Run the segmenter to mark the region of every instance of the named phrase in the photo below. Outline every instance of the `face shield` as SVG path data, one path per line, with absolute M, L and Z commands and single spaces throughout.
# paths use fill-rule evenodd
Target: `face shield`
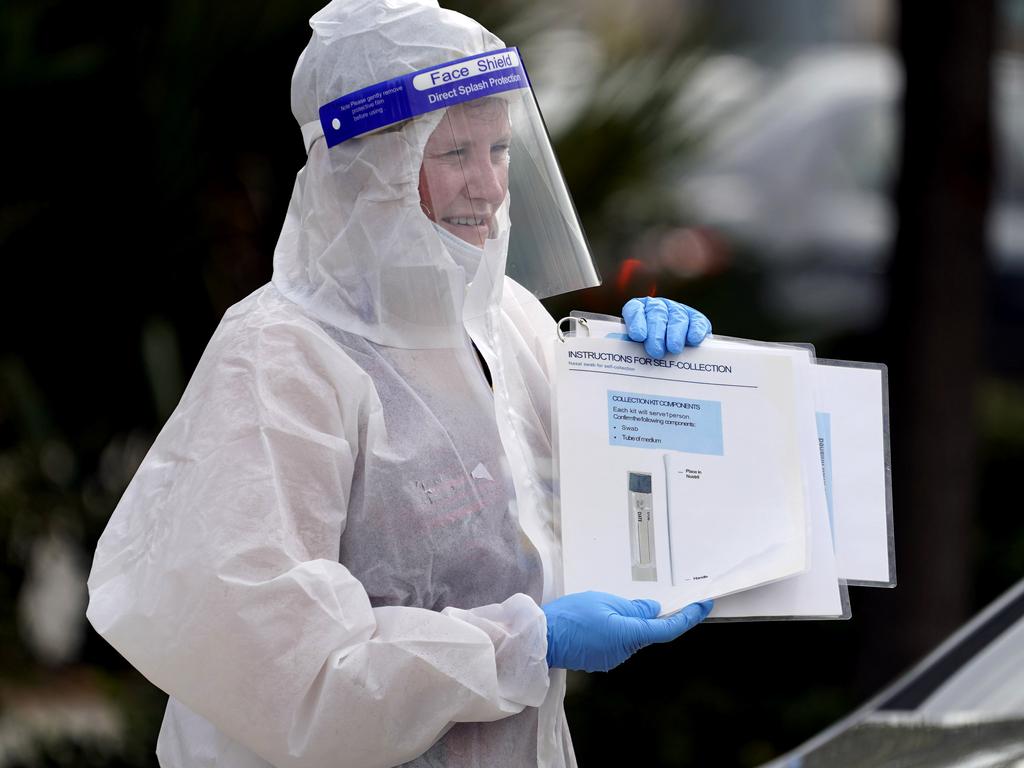
M 490 241 L 508 238 L 506 273 L 540 299 L 601 284 L 577 215 L 554 154 L 517 48 L 507 48 L 438 65 L 347 94 L 319 108 L 319 124 L 311 124 L 306 145 L 322 131 L 328 147 L 374 132 L 383 131 L 403 121 L 440 110 L 445 110 L 423 147 L 419 184 L 420 208 L 432 222 L 456 259 L 459 250 L 483 249 Z

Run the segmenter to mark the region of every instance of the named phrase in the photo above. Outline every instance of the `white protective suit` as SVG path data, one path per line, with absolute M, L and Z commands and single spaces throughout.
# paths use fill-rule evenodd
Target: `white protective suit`
M 443 112 L 434 112 L 331 148 L 313 136 L 275 254 L 273 281 L 228 310 L 178 405 L 149 452 L 99 540 L 90 580 L 89 619 L 100 634 L 170 697 L 157 749 L 163 768 L 287 766 L 559 766 L 575 764 L 562 708 L 565 672 L 546 668 L 545 618 L 538 605 L 560 595 L 560 544 L 552 508 L 548 360 L 555 323 L 533 296 L 504 276 L 508 200 L 504 203 L 503 228 L 474 261 L 475 248 L 449 250 L 419 206 L 417 179 L 424 144 Z M 293 76 L 293 110 L 301 126 L 316 121 L 317 107 L 336 95 L 433 64 L 502 47 L 500 41 L 474 22 L 423 0 L 333 2 L 311 20 L 314 33 Z M 490 371 L 492 390 L 473 345 Z

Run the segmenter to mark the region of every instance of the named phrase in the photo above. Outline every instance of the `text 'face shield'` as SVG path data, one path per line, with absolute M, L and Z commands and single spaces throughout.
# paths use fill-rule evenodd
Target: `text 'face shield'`
M 506 274 L 540 298 L 598 285 L 600 281 L 580 223 L 559 168 L 517 48 L 508 48 L 439 65 L 357 91 L 326 104 L 320 110 L 320 121 L 328 147 L 438 109 L 446 111 L 424 145 L 419 190 L 422 212 L 459 245 L 464 243 L 481 249 L 490 240 L 508 236 Z

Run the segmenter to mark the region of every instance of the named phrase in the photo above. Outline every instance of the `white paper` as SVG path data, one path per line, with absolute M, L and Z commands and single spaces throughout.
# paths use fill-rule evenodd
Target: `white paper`
M 810 548 L 809 568 L 801 575 L 718 599 L 711 620 L 751 620 L 771 618 L 849 618 L 850 610 L 847 589 L 839 575 L 822 473 L 817 435 L 816 400 L 813 357 L 810 348 L 753 342 L 713 336 L 702 344 L 700 348 L 753 348 L 792 359 L 798 372 L 799 399 L 801 403 L 801 456 L 811 527 L 808 543 Z M 589 318 L 586 332 L 590 337 L 627 339 L 622 322 Z
M 639 344 L 615 339 L 576 337 L 556 344 L 556 403 L 559 456 L 560 511 L 567 592 L 595 589 L 632 597 L 659 599 L 666 614 L 689 603 L 801 573 L 807 569 L 809 552 L 808 489 L 822 486 L 818 462 L 806 462 L 803 442 L 814 438 L 801 427 L 792 358 L 784 355 L 706 345 L 652 362 Z M 650 478 L 650 496 L 630 501 L 630 476 Z M 637 534 L 646 545 L 653 536 L 653 561 L 635 569 Z M 650 501 L 649 527 L 633 529 L 636 512 Z M 814 429 L 809 384 L 805 382 L 807 416 Z M 804 476 L 809 465 L 814 479 Z M 635 573 L 651 574 L 638 580 Z
M 802 463 L 811 521 L 810 566 L 805 573 L 788 579 L 718 599 L 709 620 L 729 620 L 767 618 L 848 618 L 850 613 L 845 584 L 840 582 L 834 550 L 818 447 L 813 370 L 814 366 L 810 350 L 798 347 L 752 344 L 738 340 L 713 339 L 703 342 L 711 348 L 752 348 L 761 350 L 763 354 L 776 355 L 792 360 L 796 376 L 797 398 L 801 406 L 798 410 Z
M 743 484 L 712 476 L 716 473 L 726 471 L 721 457 L 702 457 L 678 453 L 664 454 L 665 463 L 672 584 L 677 586 L 708 578 L 714 592 L 706 596 L 718 597 L 793 574 L 795 564 L 806 560 L 806 545 L 801 553 L 786 536 L 794 523 L 790 509 L 804 505 L 799 483 L 788 489 L 775 478 L 769 478 L 769 485 L 759 485 L 764 478 L 746 478 Z M 787 490 L 793 493 L 787 500 L 791 507 L 762 505 L 755 514 L 750 514 L 750 488 L 770 487 L 765 496 L 787 499 Z M 740 509 L 742 514 L 727 514 Z
M 883 377 L 884 369 L 879 366 L 851 366 L 837 360 L 814 367 L 820 437 L 825 441 L 827 453 L 825 463 L 830 481 L 830 501 L 839 573 L 845 580 L 862 584 L 895 585 L 895 576 L 892 559 L 891 518 L 888 495 Z

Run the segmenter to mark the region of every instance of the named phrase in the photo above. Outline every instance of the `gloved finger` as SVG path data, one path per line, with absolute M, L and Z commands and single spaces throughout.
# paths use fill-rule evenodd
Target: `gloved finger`
M 634 599 L 629 601 L 629 607 L 623 607 L 622 614 L 628 616 L 641 619 L 652 619 L 657 617 L 661 610 L 660 602 L 652 599 Z
M 697 310 L 686 307 L 689 317 L 689 326 L 686 338 L 686 342 L 692 346 L 698 346 L 711 332 L 711 322 L 704 314 Z
M 647 622 L 649 629 L 649 642 L 658 643 L 668 642 L 675 639 L 705 619 L 713 607 L 713 601 L 708 600 L 702 603 L 694 603 L 671 615 L 660 619 L 654 619 Z
M 668 307 L 664 300 L 657 298 L 651 298 L 646 301 L 645 312 L 647 327 L 647 337 L 644 343 L 645 349 L 648 355 L 654 358 L 663 358 L 665 353 L 665 337 L 668 321 Z
M 688 312 L 690 311 L 688 307 L 673 301 L 666 302 L 668 311 L 667 329 L 665 338 L 667 351 L 672 354 L 678 354 L 684 348 L 690 323 Z
M 622 308 L 622 316 L 627 328 L 627 332 L 630 339 L 634 341 L 641 342 L 646 340 L 648 333 L 647 323 L 644 310 L 645 308 L 644 300 L 635 298 L 628 301 Z

